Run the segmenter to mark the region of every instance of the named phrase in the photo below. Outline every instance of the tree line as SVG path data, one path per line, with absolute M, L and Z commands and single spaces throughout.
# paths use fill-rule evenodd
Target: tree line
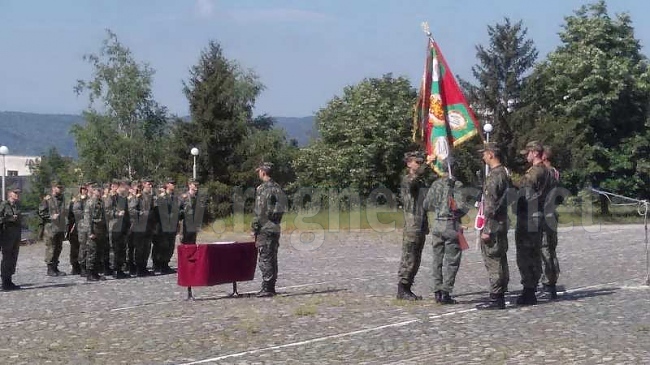
M 222 46 L 215 40 L 209 42 L 181 86 L 191 108 L 189 121 L 173 115 L 153 98 L 152 85 L 155 72 L 148 64 L 137 62 L 131 50 L 120 42 L 110 30 L 99 51 L 83 58 L 92 65 L 92 77 L 78 82 L 73 92 L 88 98 L 88 107 L 83 113 L 85 122 L 71 128 L 80 159 L 64 159 L 53 149 L 45 155 L 32 176 L 33 193 L 25 198 L 34 203 L 53 177 L 71 186 L 87 180 L 102 182 L 115 178 L 175 178 L 182 182 L 191 177 L 192 165 L 189 147 L 199 147 L 198 178 L 210 198 L 206 220 L 232 214 L 232 192 L 258 184 L 253 169 L 262 160 L 276 165 L 275 178 L 290 194 L 304 188 L 352 190 L 365 197 L 379 187 L 396 193 L 404 170 L 403 153 L 417 148 L 411 137 L 416 88 L 407 78 L 389 73 L 348 86 L 316 113 L 316 127 L 320 136 L 302 149 L 281 130 L 273 128 L 274 120 L 267 115 L 253 116 L 254 105 L 264 88 L 255 72 L 226 57 Z M 487 28 L 489 44 L 476 46 L 477 63 L 472 69 L 474 81 L 458 79 L 481 122 L 491 122 L 495 130 L 490 139 L 504 145 L 507 165 L 516 174 L 524 172 L 525 162 L 517 152 L 532 138 L 553 147 L 555 166 L 562 171 L 563 186 L 575 194 L 585 186 L 596 186 L 616 193 L 643 198 L 650 198 L 650 118 L 650 71 L 628 14 L 609 15 L 604 0 L 583 6 L 566 18 L 560 33 L 561 44 L 543 59 L 538 59 L 538 52 L 522 21 L 504 20 Z M 476 151 L 480 138 L 455 150 L 457 164 L 456 177 L 469 184 L 477 184 L 476 171 L 483 169 Z

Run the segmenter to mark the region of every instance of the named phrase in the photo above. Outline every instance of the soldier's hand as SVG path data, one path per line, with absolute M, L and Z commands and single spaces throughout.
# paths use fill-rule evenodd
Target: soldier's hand
M 481 233 L 481 239 L 486 242 L 489 242 L 491 238 L 489 234 L 485 233 Z
M 125 212 L 124 210 L 120 210 L 117 215 L 120 216 L 124 216 Z
M 91 239 L 95 239 L 96 237 L 96 235 L 94 234 L 90 234 L 89 237 Z
M 437 156 L 431 155 L 427 155 L 426 159 L 426 163 L 429 164 L 433 163 L 437 158 L 435 157 Z
M 51 214 L 51 219 L 54 220 L 58 219 L 59 215 L 60 214 L 56 213 L 52 215 Z

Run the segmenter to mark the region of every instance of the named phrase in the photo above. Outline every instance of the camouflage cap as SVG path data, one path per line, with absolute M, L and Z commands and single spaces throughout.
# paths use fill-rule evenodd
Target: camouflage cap
M 194 179 L 189 179 L 187 182 L 188 187 L 191 184 L 196 185 L 194 186 L 199 186 L 200 184 L 198 180 Z
M 143 183 L 147 182 L 148 183 L 154 184 L 155 183 L 154 179 L 150 178 L 151 177 L 147 177 L 142 179 L 141 180 L 142 184 Z
M 536 141 L 532 141 L 527 143 L 525 149 L 521 150 L 520 149 L 520 154 L 526 155 L 529 151 L 535 151 L 541 153 L 543 152 L 544 148 L 542 144 L 540 142 Z
M 412 151 L 404 154 L 404 161 L 407 162 L 411 159 L 416 159 L 416 161 L 421 162 L 423 162 L 425 159 L 424 153 L 423 153 L 419 151 Z
M 53 180 L 51 184 L 52 187 L 55 187 L 64 188 L 64 185 L 57 180 Z
M 9 188 L 7 191 L 10 193 L 14 193 L 19 194 L 23 191 L 19 188 Z
M 268 173 L 272 170 L 273 166 L 273 163 L 269 162 L 262 162 L 256 169 L 256 171 L 263 171 L 267 173 Z
M 500 147 L 495 143 L 497 142 L 485 142 L 482 147 L 478 149 L 478 152 L 481 153 L 487 151 L 491 151 L 496 152 L 500 151 Z
M 165 180 L 165 183 L 168 184 L 174 184 L 175 186 L 176 182 L 175 179 L 171 178 L 169 178 Z

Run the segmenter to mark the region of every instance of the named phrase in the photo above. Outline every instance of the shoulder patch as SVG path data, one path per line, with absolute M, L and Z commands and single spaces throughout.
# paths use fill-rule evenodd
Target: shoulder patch
M 43 200 L 47 200 L 51 199 L 51 196 L 50 195 L 46 195 L 43 199 Z

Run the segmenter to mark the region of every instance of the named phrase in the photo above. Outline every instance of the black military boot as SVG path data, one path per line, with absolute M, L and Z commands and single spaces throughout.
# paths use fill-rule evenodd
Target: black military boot
M 2 290 L 5 291 L 9 291 L 16 290 L 20 289 L 20 286 L 17 285 L 12 282 L 11 276 L 7 277 L 2 277 Z
M 256 296 L 259 297 L 271 297 L 275 295 L 274 289 L 271 288 L 269 284 L 270 283 L 264 282 L 263 281 L 261 289 L 257 294 Z
M 544 296 L 552 300 L 558 299 L 556 285 L 545 285 L 547 284 L 543 285 L 543 292 Z
M 71 275 L 80 275 L 81 273 L 81 265 L 78 263 L 74 263 L 70 266 L 72 266 Z
M 439 290 L 434 292 L 435 300 L 436 303 L 441 303 L 442 301 L 442 291 Z
M 477 306 L 477 309 L 482 310 L 497 310 L 504 309 L 506 308 L 504 295 L 505 294 L 502 293 L 498 294 L 490 294 L 490 299 L 489 303 Z
M 135 264 L 131 263 L 129 265 L 129 274 L 133 276 L 136 276 L 137 274 L 137 266 Z
M 520 296 L 518 296 L 516 303 L 519 305 L 536 305 L 537 303 L 537 298 L 535 292 L 535 288 L 524 288 Z
M 150 271 L 145 266 L 143 267 L 138 267 L 136 270 L 136 276 L 139 277 L 153 276 L 154 274 L 154 272 Z
M 52 264 L 48 264 L 47 275 L 50 276 L 56 277 L 60 276 L 64 276 L 67 275 L 63 272 L 59 271 L 57 265 Z
M 116 279 L 121 279 L 130 278 L 130 275 L 127 274 L 121 270 L 118 270 L 113 273 L 113 277 Z
M 422 297 L 415 295 L 411 290 L 411 285 L 413 284 L 408 284 L 398 283 L 397 299 L 407 300 L 412 301 L 420 300 L 423 298 Z
M 103 276 L 99 275 L 97 271 L 93 270 L 89 270 L 91 271 L 88 271 L 87 281 L 103 281 L 107 279 Z
M 83 277 L 87 276 L 87 271 L 85 267 L 86 266 L 80 266 L 80 271 L 79 275 Z
M 457 304 L 457 301 L 452 298 L 451 297 L 449 292 L 445 291 L 441 291 L 440 298 L 440 304 Z

